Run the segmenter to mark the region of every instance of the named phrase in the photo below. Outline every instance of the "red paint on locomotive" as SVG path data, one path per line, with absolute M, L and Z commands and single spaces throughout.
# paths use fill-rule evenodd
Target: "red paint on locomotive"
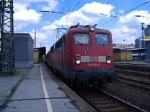
M 116 79 L 117 77 L 116 73 L 114 72 L 113 57 L 114 59 L 113 54 L 112 37 L 111 32 L 107 30 L 94 28 L 93 30 L 91 27 L 76 27 L 68 30 L 68 32 L 61 37 L 51 48 L 49 52 L 49 56 L 47 60 L 50 66 L 62 73 L 66 79 L 71 80 L 77 80 L 82 82 L 91 80 L 93 77 L 101 81 L 107 79 L 105 79 L 106 77 L 110 79 Z

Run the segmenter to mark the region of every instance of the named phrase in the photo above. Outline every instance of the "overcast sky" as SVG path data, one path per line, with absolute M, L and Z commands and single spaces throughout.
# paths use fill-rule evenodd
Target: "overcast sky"
M 92 25 L 97 24 L 98 29 L 99 28 L 106 29 L 111 31 L 113 36 L 113 44 L 117 43 L 121 44 L 126 43 L 135 43 L 135 39 L 140 37 L 142 35 L 141 32 L 141 23 L 143 22 L 145 28 L 149 23 L 150 25 L 150 0 L 93 0 L 57 0 L 14 0 L 14 25 L 15 33 L 30 33 L 33 39 L 34 37 L 34 33 L 36 29 L 37 45 L 37 47 L 42 46 L 47 46 L 47 52 L 49 48 L 55 43 L 56 39 L 56 28 L 67 27 L 71 26 L 69 25 L 74 25 L 78 23 L 85 25 Z M 51 11 L 47 13 L 45 13 L 40 11 Z M 137 17 L 134 15 L 140 15 L 143 17 Z M 58 13 L 53 13 L 56 12 Z

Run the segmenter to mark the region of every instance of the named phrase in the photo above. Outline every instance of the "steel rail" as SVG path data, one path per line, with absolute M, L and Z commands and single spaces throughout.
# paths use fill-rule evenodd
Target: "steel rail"
M 124 103 L 125 104 L 126 104 L 138 110 L 138 111 L 145 112 L 147 112 L 145 110 L 138 107 L 130 103 L 125 101 L 125 100 L 119 98 L 103 90 L 100 91 L 114 98 L 115 99 L 116 99 Z

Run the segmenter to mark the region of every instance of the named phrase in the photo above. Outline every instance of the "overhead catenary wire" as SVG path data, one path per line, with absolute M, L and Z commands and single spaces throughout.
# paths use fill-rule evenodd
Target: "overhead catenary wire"
M 117 18 L 113 18 L 108 21 L 100 25 L 103 26 L 104 26 L 104 25 L 109 23 L 115 19 Z
M 126 14 L 144 5 L 150 2 L 150 0 L 147 1 L 131 9 L 127 11 L 120 15 L 122 15 Z
M 70 11 L 70 0 L 69 1 L 69 13 Z
M 106 2 L 107 4 L 111 2 L 113 0 L 109 0 Z
M 110 20 L 102 24 L 103 26 L 109 23 L 115 19 L 128 13 L 146 4 L 150 2 L 150 0 L 147 1 L 137 6 L 126 11 L 122 14 L 114 16 L 115 17 Z
M 81 0 L 78 1 L 76 5 L 75 5 L 71 11 L 70 10 L 70 0 L 69 1 L 69 12 L 65 14 L 67 14 L 66 18 L 66 22 L 68 18 L 71 13 L 72 12 L 73 12 L 76 7 L 80 4 Z M 63 25 L 62 26 L 63 28 Z
M 71 12 L 74 11 L 75 8 L 80 4 L 81 0 L 78 1 L 78 2 L 71 11 Z
M 64 6 L 63 5 L 62 12 L 64 12 L 64 8 L 65 8 L 67 3 L 66 4 L 66 0 L 65 1 Z

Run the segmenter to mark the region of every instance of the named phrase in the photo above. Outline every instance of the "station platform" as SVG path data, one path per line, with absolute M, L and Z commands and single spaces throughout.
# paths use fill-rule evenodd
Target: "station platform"
M 52 74 L 47 68 L 44 64 L 36 64 L 35 66 L 30 69 L 23 69 L 17 70 L 16 75 L 10 76 L 6 76 L 8 77 L 1 75 L 0 78 L 0 112 L 92 112 L 90 111 L 95 112 L 95 110 L 91 107 L 73 92 L 69 89 L 70 90 L 63 90 L 62 86 L 66 88 L 67 88 L 67 86 L 61 82 L 59 82 L 57 78 L 55 79 Z

